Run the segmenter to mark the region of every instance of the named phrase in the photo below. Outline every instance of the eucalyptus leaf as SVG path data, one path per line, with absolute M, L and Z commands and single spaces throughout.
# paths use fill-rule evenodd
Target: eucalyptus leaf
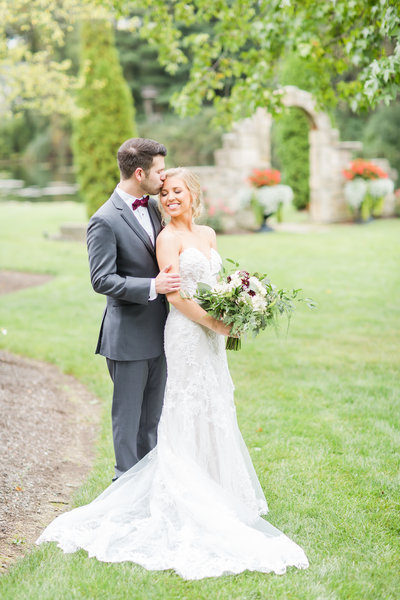
M 208 284 L 204 282 L 200 282 L 197 284 L 197 288 L 198 292 L 202 293 L 203 292 L 207 292 L 212 290 L 212 287 Z

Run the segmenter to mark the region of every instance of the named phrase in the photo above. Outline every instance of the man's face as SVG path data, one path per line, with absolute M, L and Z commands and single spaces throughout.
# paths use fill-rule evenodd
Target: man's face
M 141 186 L 145 194 L 154 195 L 159 194 L 165 179 L 165 163 L 164 156 L 160 155 L 153 156 L 153 162 L 151 167 L 147 174 L 145 173 L 143 178 L 141 182 Z

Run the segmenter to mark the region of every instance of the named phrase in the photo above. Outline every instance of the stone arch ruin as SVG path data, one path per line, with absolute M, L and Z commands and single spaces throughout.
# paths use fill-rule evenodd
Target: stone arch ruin
M 310 216 L 313 221 L 323 223 L 342 221 L 348 217 L 343 191 L 344 179 L 342 172 L 351 160 L 353 151 L 362 148 L 362 142 L 339 142 L 339 131 L 333 128 L 329 116 L 325 113 L 317 110 L 314 99 L 310 93 L 293 86 L 287 86 L 281 89 L 283 104 L 287 107 L 298 107 L 304 111 L 310 122 L 309 138 L 310 142 Z M 223 135 L 223 147 L 215 152 L 216 167 L 194 167 L 210 197 L 220 200 L 233 209 L 239 208 L 240 189 L 244 186 L 250 171 L 255 167 L 271 167 L 271 134 L 272 116 L 262 108 L 258 108 L 254 116 L 234 124 L 232 131 Z

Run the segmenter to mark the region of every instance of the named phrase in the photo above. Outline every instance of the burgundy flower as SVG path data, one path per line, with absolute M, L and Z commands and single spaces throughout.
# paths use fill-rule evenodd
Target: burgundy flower
M 239 271 L 239 275 L 241 276 L 242 290 L 246 291 L 245 290 L 249 287 L 249 278 L 250 276 L 248 272 L 243 270 L 244 271 Z

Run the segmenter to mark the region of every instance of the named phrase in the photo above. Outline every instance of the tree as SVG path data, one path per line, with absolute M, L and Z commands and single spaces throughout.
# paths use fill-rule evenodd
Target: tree
M 81 30 L 81 84 L 78 92 L 77 101 L 80 111 L 79 117 L 75 118 L 73 141 L 74 160 L 77 170 L 77 178 L 82 195 L 87 205 L 88 214 L 90 217 L 108 197 L 112 191 L 119 176 L 116 160 L 116 153 L 122 141 L 134 135 L 134 110 L 129 89 L 123 77 L 114 43 L 114 37 L 111 23 L 104 20 L 91 20 L 83 23 Z
M 400 89 L 400 17 L 398 0 L 334 0 L 323 2 L 310 0 L 170 0 L 97 0 L 101 4 L 106 3 L 121 12 L 141 10 L 145 16 L 140 24 L 140 34 L 158 48 L 159 59 L 170 73 L 175 73 L 181 64 L 190 63 L 190 79 L 173 100 L 175 107 L 183 115 L 192 114 L 198 111 L 204 100 L 214 102 L 225 121 L 253 114 L 258 105 L 272 110 L 280 103 L 276 75 L 281 60 L 288 54 L 296 54 L 314 75 L 309 88 L 322 106 L 335 105 L 338 98 L 344 99 L 355 111 L 373 107 L 382 101 L 388 103 L 395 98 Z M 211 26 L 212 32 L 203 31 L 183 36 L 182 28 L 195 24 Z
M 60 50 L 64 47 L 66 39 L 76 23 L 94 10 L 94 4 L 80 0 L 15 0 L 0 0 L 0 79 L 2 86 L 2 94 L 0 98 L 0 108 L 3 115 L 9 115 L 18 111 L 30 110 L 37 111 L 42 115 L 61 114 L 68 115 L 72 113 L 74 108 L 73 94 L 76 81 L 74 75 L 72 61 L 60 55 Z M 97 14 L 105 11 L 96 7 Z
M 116 30 L 116 45 L 124 75 L 133 96 L 137 114 L 145 115 L 142 92 L 144 87 L 150 87 L 155 88 L 156 92 L 155 102 L 156 112 L 170 112 L 169 102 L 171 95 L 185 84 L 188 78 L 188 69 L 186 65 L 180 68 L 179 73 L 174 76 L 169 75 L 158 62 L 156 49 L 140 37 L 137 31 Z
M 362 139 L 364 147 L 364 155 L 371 158 L 379 157 L 383 157 L 389 160 L 391 166 L 397 170 L 397 185 L 400 181 L 400 150 L 399 146 L 400 128 L 400 103 L 397 102 L 388 107 L 382 106 L 370 117 L 366 125 Z

